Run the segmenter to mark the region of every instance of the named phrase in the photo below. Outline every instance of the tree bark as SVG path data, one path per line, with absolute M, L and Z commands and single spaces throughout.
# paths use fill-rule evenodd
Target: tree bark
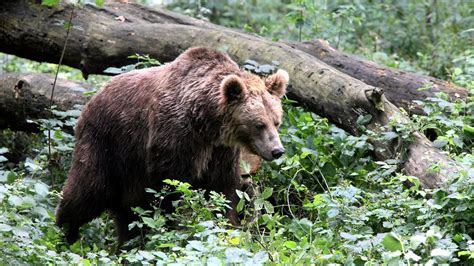
M 357 121 L 360 116 L 372 116 L 366 127 L 375 131 L 380 131 L 384 125 L 391 131 L 390 121 L 403 124 L 410 121 L 399 109 L 386 99 L 382 91 L 340 72 L 305 52 L 292 48 L 286 44 L 273 42 L 263 38 L 228 29 L 167 11 L 151 9 L 137 5 L 113 5 L 103 8 L 86 5 L 82 7 L 76 7 L 68 46 L 63 63 L 70 66 L 80 68 L 86 76 L 92 73 L 101 73 L 106 67 L 124 65 L 124 55 L 147 52 L 162 62 L 171 61 L 186 49 L 195 46 L 205 46 L 226 52 L 235 60 L 241 63 L 248 59 L 264 62 L 279 61 L 281 68 L 287 70 L 291 78 L 287 96 L 354 135 L 358 135 L 362 133 Z M 13 2 L 5 1 L 0 4 L 0 38 L 3 42 L 2 51 L 40 61 L 57 62 L 65 39 L 66 32 L 64 25 L 72 11 L 72 5 L 64 5 L 54 8 L 48 8 L 27 0 Z M 418 176 L 425 187 L 437 187 L 449 176 L 442 171 L 436 175 L 432 175 L 429 169 L 431 165 L 422 154 L 434 155 L 447 171 L 457 171 L 462 168 L 438 150 L 421 134 L 415 132 L 411 143 L 399 145 L 397 139 L 389 142 L 371 141 L 377 148 L 377 159 L 382 160 L 398 157 L 408 151 L 403 169 L 406 174 Z M 28 49 L 18 45 L 24 42 L 28 43 Z
M 115 29 L 114 25 L 123 21 L 140 27 L 144 25 L 150 26 L 155 23 L 193 26 L 198 28 L 228 31 L 226 28 L 204 21 L 162 10 L 156 10 L 133 4 L 111 4 L 101 10 L 90 5 L 78 11 L 76 17 L 88 23 L 77 26 L 77 33 L 82 35 L 81 39 L 76 38 L 69 44 L 70 54 L 81 55 L 74 58 L 66 56 L 65 64 L 81 69 L 85 77 L 91 74 L 103 74 L 103 70 L 111 66 L 119 67 L 135 62 L 127 57 L 135 53 L 148 54 L 154 57 L 159 57 L 166 61 L 172 60 L 175 56 L 171 54 L 167 55 L 162 51 L 158 51 L 155 46 L 149 45 L 146 41 L 153 41 L 154 37 L 138 36 L 128 39 L 127 34 L 133 35 L 141 31 L 135 32 L 128 27 Z M 310 42 L 304 42 L 300 43 L 287 41 L 282 42 L 294 48 L 300 50 L 317 58 L 340 71 L 364 82 L 369 85 L 376 86 L 383 89 L 388 100 L 398 107 L 402 107 L 410 113 L 424 114 L 419 105 L 412 102 L 416 100 L 420 101 L 430 97 L 435 97 L 437 92 L 443 92 L 447 94 L 450 100 L 465 99 L 469 95 L 467 90 L 442 80 L 431 77 L 380 66 L 373 62 L 335 50 L 325 40 L 317 40 Z M 67 16 L 54 20 L 55 12 L 67 12 L 60 7 L 58 10 L 38 6 L 30 7 L 31 11 L 42 11 L 46 17 L 53 17 L 51 22 L 56 27 L 49 29 L 39 30 L 39 35 L 27 34 L 23 28 L 12 28 L 7 24 L 0 27 L 5 32 L 0 34 L 0 38 L 6 45 L 0 47 L 0 51 L 39 61 L 58 62 L 62 44 L 55 41 L 45 46 L 42 41 L 48 37 L 61 38 L 64 33 L 59 27 L 67 22 Z M 104 13 L 110 19 L 115 19 L 115 23 L 99 23 Z M 22 21 L 13 21 L 14 26 L 20 27 Z M 90 30 L 96 25 L 102 29 L 96 31 Z M 103 53 L 107 46 L 111 46 L 107 53 Z M 9 12 L 0 6 L 1 12 Z M 182 50 L 186 45 L 175 47 Z M 110 30 L 109 35 L 102 32 Z M 90 15 L 90 23 L 86 18 Z
M 38 130 L 37 125 L 33 123 L 27 123 L 28 120 L 40 118 L 46 118 L 50 116 L 49 110 L 51 90 L 54 78 L 47 74 L 0 74 L 0 129 L 7 128 L 24 131 L 34 132 Z M 89 97 L 84 96 L 84 92 L 88 90 L 88 86 L 84 84 L 69 81 L 62 79 L 58 79 L 55 88 L 55 96 L 53 100 L 53 104 L 59 110 L 68 110 L 73 109 L 75 105 L 83 105 L 88 101 Z
M 371 61 L 341 52 L 330 46 L 328 42 L 320 39 L 309 42 L 285 42 L 290 46 L 305 52 L 314 56 L 320 60 L 342 72 L 362 81 L 369 85 L 378 87 L 383 89 L 388 100 L 398 107 L 403 107 L 409 114 L 424 114 L 422 108 L 412 101 L 422 101 L 429 97 L 435 97 L 437 93 L 441 92 L 446 93 L 450 101 L 454 101 L 460 99 L 466 99 L 468 96 L 468 91 L 449 82 L 432 77 L 386 67 L 377 64 Z

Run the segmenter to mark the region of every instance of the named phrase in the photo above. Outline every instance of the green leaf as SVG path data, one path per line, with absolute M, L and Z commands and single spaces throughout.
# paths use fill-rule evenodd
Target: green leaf
M 264 262 L 268 261 L 269 257 L 268 258 L 268 253 L 265 251 L 261 251 L 257 253 L 256 253 L 253 258 L 253 265 L 263 265 L 264 263 Z
M 110 67 L 104 70 L 104 73 L 111 74 L 120 74 L 124 73 L 129 72 L 136 69 L 135 65 L 131 64 L 133 65 L 128 65 L 120 67 L 122 68 Z
M 145 188 L 145 191 L 148 193 L 157 194 L 158 192 L 156 190 L 149 188 Z
M 162 243 L 157 246 L 159 248 L 171 248 L 176 246 L 176 244 L 174 243 Z
M 463 73 L 462 69 L 458 68 L 455 68 L 453 72 L 454 75 L 457 76 L 461 75 Z
M 358 238 L 355 236 L 349 233 L 341 232 L 340 235 L 342 238 L 352 241 L 356 241 Z
M 325 200 L 323 196 L 323 194 L 318 194 L 314 196 L 312 204 L 316 206 L 323 206 L 325 204 Z
M 92 265 L 91 264 L 90 260 L 86 259 L 81 259 L 81 265 L 88 266 Z
M 149 252 L 140 250 L 140 251 L 137 252 L 144 258 L 148 260 L 152 260 L 155 259 L 155 256 Z
M 207 249 L 202 243 L 201 241 L 191 240 L 192 241 L 188 241 L 189 245 L 194 249 L 202 252 L 206 251 Z
M 453 142 L 457 147 L 462 148 L 463 148 L 464 144 L 461 138 L 457 136 L 456 135 L 453 139 Z
M 245 192 L 243 192 L 243 195 L 245 199 L 249 202 L 251 201 L 250 196 Z
M 384 221 L 382 225 L 383 225 L 384 228 L 393 228 L 393 224 L 387 221 Z
M 457 242 L 461 242 L 463 240 L 463 236 L 461 234 L 457 234 L 453 237 L 453 241 L 454 240 Z
M 248 162 L 244 160 L 240 160 L 240 166 L 244 173 L 249 174 L 251 171 L 251 166 L 249 162 L 248 164 Z
M 239 190 L 235 189 L 237 190 L 235 190 L 237 195 L 239 198 L 243 198 L 243 192 Z
M 410 250 L 405 254 L 405 258 L 408 259 L 410 259 L 416 262 L 420 260 L 422 258 Z
M 246 201 L 242 198 L 241 198 L 238 203 L 236 207 L 236 210 L 237 212 L 241 212 L 243 209 L 245 202 Z
M 305 22 L 303 18 L 299 17 L 301 18 L 297 18 L 296 21 L 295 26 L 298 28 L 303 27 Z
M 104 4 L 104 0 L 96 0 L 96 4 L 97 6 L 102 7 Z
M 59 4 L 60 0 L 42 0 L 42 5 L 49 6 L 51 6 L 49 7 L 55 6 Z
M 327 214 L 328 218 L 332 218 L 336 217 L 339 213 L 339 210 L 337 208 L 333 208 L 331 209 L 327 212 Z
M 267 199 L 271 196 L 273 192 L 273 188 L 267 187 L 262 193 L 262 195 L 261 195 L 263 199 Z
M 40 207 L 36 207 L 33 209 L 34 213 L 38 214 L 42 219 L 46 219 L 50 217 L 50 216 L 46 208 L 39 206 Z
M 1 223 L 3 224 L 0 224 L 0 232 L 7 232 L 12 230 L 12 227 L 9 225 L 5 224 Z
M 207 259 L 206 265 L 211 266 L 219 266 L 223 265 L 223 264 L 219 258 L 217 257 L 211 257 Z
M 403 246 L 400 239 L 399 238 L 394 232 L 387 234 L 383 239 L 381 243 L 386 249 L 392 251 L 403 251 Z
M 43 197 L 47 195 L 49 191 L 49 189 L 47 185 L 41 182 L 37 182 L 39 183 L 35 183 L 34 188 L 36 193 Z
M 153 218 L 146 217 L 142 217 L 142 219 L 144 223 L 145 224 L 151 228 L 156 228 L 155 220 L 151 219 Z
M 447 263 L 451 257 L 452 256 L 452 252 L 448 250 L 439 248 L 436 248 L 431 251 L 431 256 L 436 258 L 437 262 L 440 263 Z
M 164 181 L 163 179 L 163 183 L 173 186 L 177 186 L 181 183 L 177 180 L 165 179 Z
M 83 93 L 85 97 L 86 96 L 92 96 L 96 94 L 97 92 L 97 90 L 93 90 L 91 91 L 87 91 Z
M 59 140 L 63 140 L 64 138 L 61 130 L 55 130 L 53 134 L 53 138 Z
M 263 204 L 265 209 L 267 213 L 274 213 L 274 208 L 272 204 L 268 201 L 264 201 Z
M 468 136 L 472 138 L 474 138 L 474 127 L 472 127 L 468 125 L 464 125 L 463 128 L 464 133 Z
M 366 115 L 360 115 L 357 120 L 356 122 L 357 124 L 362 126 L 367 124 L 371 121 L 372 117 L 371 113 Z
M 459 251 L 458 254 L 458 256 L 470 256 L 470 258 L 474 258 L 474 252 L 468 251 Z
M 284 241 L 284 246 L 288 248 L 293 249 L 297 247 L 297 243 L 293 241 L 286 241 L 285 243 Z
M 254 202 L 254 208 L 257 210 L 261 210 L 264 203 L 264 200 L 261 198 L 257 198 Z
M 7 182 L 7 178 L 9 174 L 9 171 L 4 171 L 0 170 L 0 183 L 2 183 Z
M 11 196 L 10 196 L 8 200 L 9 200 L 10 204 L 15 205 L 13 206 L 18 206 L 22 205 L 24 201 L 23 200 L 23 199 L 15 195 Z
M 447 142 L 449 141 L 442 139 L 437 139 L 439 140 L 435 140 L 433 143 L 433 146 L 436 148 L 441 148 L 449 143 Z
M 301 149 L 302 153 L 300 154 L 300 158 L 302 158 L 302 159 L 312 154 L 312 156 L 313 154 L 316 158 L 318 155 L 317 151 L 304 147 Z
M 11 184 L 16 181 L 19 177 L 19 175 L 18 175 L 14 172 L 13 171 L 9 171 L 7 175 L 7 180 L 5 181 L 9 184 Z
M 392 131 L 388 132 L 384 132 L 383 135 L 383 140 L 387 140 L 388 141 L 394 139 L 398 137 L 398 134 L 395 132 Z

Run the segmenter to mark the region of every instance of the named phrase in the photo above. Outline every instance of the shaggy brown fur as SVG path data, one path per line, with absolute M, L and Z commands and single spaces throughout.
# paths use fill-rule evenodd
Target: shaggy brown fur
M 72 242 L 77 240 L 79 227 L 107 210 L 115 217 L 120 243 L 133 237 L 127 226 L 136 218 L 130 207 L 148 207 L 151 200 L 145 188 L 160 189 L 163 180 L 168 178 L 189 182 L 193 187 L 222 192 L 231 202 L 233 208 L 237 202 L 236 189 L 240 189 L 239 162 L 239 147 L 246 147 L 267 160 L 279 157 L 284 152 L 276 130 L 281 122 L 282 111 L 279 97 L 284 94 L 288 76 L 285 71 L 280 71 L 264 80 L 241 70 L 227 55 L 204 48 L 193 48 L 188 50 L 171 63 L 158 67 L 135 71 L 115 77 L 87 104 L 76 126 L 76 145 L 68 178 L 63 190 L 63 197 L 57 209 L 57 225 L 67 227 L 67 241 Z M 237 213 L 229 209 L 228 216 L 233 223 L 237 223 Z

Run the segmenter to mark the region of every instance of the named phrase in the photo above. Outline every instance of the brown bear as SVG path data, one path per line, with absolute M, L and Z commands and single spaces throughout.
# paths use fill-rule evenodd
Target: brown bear
M 240 148 L 246 148 L 268 161 L 279 158 L 284 152 L 277 130 L 281 122 L 282 112 L 280 98 L 285 92 L 289 74 L 282 70 L 263 79 L 243 70 L 225 54 L 205 48 L 190 48 L 170 63 L 157 67 L 134 71 L 114 77 L 86 104 L 75 129 L 76 143 L 71 167 L 62 192 L 62 198 L 57 209 L 56 220 L 58 226 L 65 227 L 68 243 L 77 241 L 79 227 L 97 217 L 104 211 L 109 211 L 115 219 L 120 244 L 133 237 L 127 226 L 137 218 L 132 211 L 132 207 L 149 207 L 152 197 L 144 188 L 160 189 L 163 179 L 175 179 L 189 183 L 194 187 L 223 193 L 235 208 L 237 201 L 236 189 L 240 189 L 239 160 Z M 237 212 L 232 209 L 226 213 L 232 223 L 237 223 Z

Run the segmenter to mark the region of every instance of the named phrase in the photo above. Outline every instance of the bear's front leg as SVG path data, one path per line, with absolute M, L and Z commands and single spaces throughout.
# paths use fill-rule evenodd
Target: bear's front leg
M 226 209 L 226 215 L 232 225 L 236 226 L 240 225 L 238 214 L 236 210 L 236 207 L 239 201 L 239 198 L 237 194 L 236 189 L 241 190 L 241 186 L 240 177 L 237 171 L 237 174 L 231 174 L 215 176 L 211 179 L 215 180 L 214 182 L 210 182 L 207 189 L 212 190 L 224 194 L 226 198 L 229 202 L 230 209 Z
M 235 190 L 241 188 L 233 187 L 221 192 L 226 196 L 226 199 L 230 201 L 230 205 L 231 209 L 227 209 L 226 211 L 226 215 L 229 220 L 230 223 L 235 226 L 239 226 L 240 224 L 237 211 L 236 210 L 237 205 L 239 201 L 239 199 Z
M 236 226 L 240 225 L 236 209 L 239 199 L 236 190 L 241 190 L 240 169 L 239 165 L 240 157 L 240 152 L 237 148 L 220 147 L 215 148 L 211 159 L 209 162 L 207 170 L 205 175 L 203 175 L 203 180 L 205 180 L 206 186 L 205 184 L 206 189 L 215 191 L 224 194 L 227 200 L 229 200 L 231 209 L 226 210 L 226 214 L 231 224 Z

